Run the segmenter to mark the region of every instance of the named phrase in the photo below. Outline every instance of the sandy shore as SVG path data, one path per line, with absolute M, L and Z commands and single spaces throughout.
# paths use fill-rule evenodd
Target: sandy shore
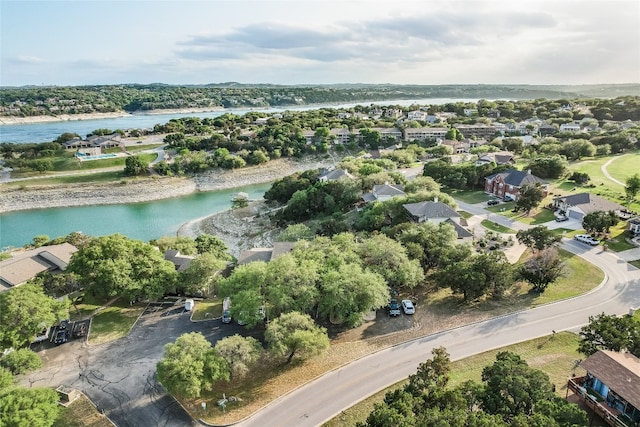
M 9 125 L 32 124 L 52 122 L 71 121 L 103 119 L 116 118 L 129 116 L 130 114 L 123 111 L 121 112 L 98 113 L 76 114 L 65 114 L 54 116 L 47 115 L 24 117 L 4 116 L 0 116 L 0 125 Z
M 299 171 L 329 166 L 333 164 L 331 159 L 318 159 L 299 160 L 279 159 L 263 165 L 234 170 L 214 170 L 188 178 L 161 177 L 130 180 L 100 184 L 84 184 L 57 186 L 31 186 L 27 180 L 22 187 L 0 186 L 0 213 L 34 209 L 61 207 L 96 205 L 142 202 L 177 197 L 200 191 L 209 191 L 229 189 L 254 184 L 270 182 Z

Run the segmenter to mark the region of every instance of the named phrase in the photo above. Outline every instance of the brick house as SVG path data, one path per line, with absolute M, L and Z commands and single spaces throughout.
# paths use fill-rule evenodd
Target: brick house
M 547 193 L 547 183 L 543 180 L 527 171 L 520 171 L 513 169 L 508 170 L 489 176 L 485 178 L 485 192 L 500 198 L 508 200 L 510 199 L 516 201 L 519 196 L 521 188 L 528 185 L 534 185 L 538 183 L 542 184 L 545 194 Z

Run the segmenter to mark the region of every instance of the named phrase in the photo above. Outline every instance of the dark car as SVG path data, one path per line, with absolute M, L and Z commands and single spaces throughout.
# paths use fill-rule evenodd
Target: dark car
M 68 334 L 66 329 L 59 329 L 56 333 L 55 337 L 54 338 L 54 342 L 57 346 L 58 345 L 65 343 L 68 341 Z
M 81 323 L 75 326 L 73 333 L 73 336 L 76 338 L 84 337 L 86 334 L 86 329 L 87 327 L 85 323 Z
M 487 201 L 487 205 L 491 206 L 499 204 L 499 201 L 495 199 L 494 199 Z
M 392 298 L 389 303 L 388 307 L 389 313 L 389 315 L 395 317 L 400 315 L 400 306 L 395 298 Z
M 60 323 L 58 327 L 60 329 L 67 329 L 69 325 L 70 321 L 67 319 L 60 321 Z

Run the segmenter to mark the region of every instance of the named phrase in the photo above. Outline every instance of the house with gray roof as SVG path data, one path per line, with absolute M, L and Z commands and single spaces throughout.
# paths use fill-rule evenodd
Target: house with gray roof
M 473 234 L 464 228 L 463 225 L 466 225 L 466 221 L 461 216 L 461 215 L 449 206 L 437 200 L 436 200 L 407 204 L 402 205 L 407 212 L 409 220 L 417 223 L 430 222 L 438 224 L 444 222 L 452 225 L 458 235 L 458 239 L 469 240 L 473 238 Z
M 372 192 L 363 194 L 362 200 L 366 203 L 377 201 L 382 202 L 390 199 L 394 197 L 405 197 L 404 187 L 402 185 L 385 183 L 380 185 L 374 185 L 372 191 Z
M 347 170 L 343 169 L 334 169 L 332 170 L 326 170 L 320 173 L 318 179 L 319 181 L 323 182 L 336 181 L 344 179 L 354 179 L 354 176 L 350 174 Z
M 593 194 L 585 193 L 572 194 L 574 195 L 555 197 L 552 203 L 553 207 L 563 212 L 567 217 L 582 220 L 584 216 L 590 213 L 598 211 L 612 211 L 618 213 L 626 208 L 625 207 Z
M 254 248 L 241 252 L 237 260 L 237 264 L 240 265 L 258 261 L 267 262 L 274 260 L 281 256 L 290 252 L 294 249 L 295 243 L 293 242 L 274 242 L 272 248 Z
M 481 165 L 490 163 L 494 163 L 497 165 L 514 165 L 515 161 L 513 153 L 506 151 L 500 151 L 498 152 L 489 152 L 485 154 L 479 155 L 476 165 Z
M 0 293 L 25 283 L 40 273 L 47 271 L 54 273 L 64 271 L 70 261 L 73 254 L 77 251 L 76 247 L 68 243 L 65 243 L 57 245 L 45 246 L 15 254 L 10 258 L 0 262 Z
M 191 262 L 196 257 L 181 254 L 178 250 L 170 249 L 165 251 L 164 255 L 164 259 L 173 263 L 177 271 L 182 272 L 188 268 Z
M 514 169 L 509 169 L 505 171 L 485 177 L 485 192 L 500 198 L 509 200 L 510 199 L 516 201 L 518 198 L 522 187 L 529 185 L 541 184 L 546 195 L 548 185 L 545 181 L 527 171 L 521 171 Z

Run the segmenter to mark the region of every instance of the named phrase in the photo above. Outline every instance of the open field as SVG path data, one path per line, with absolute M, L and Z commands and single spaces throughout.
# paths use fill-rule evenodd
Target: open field
M 574 375 L 580 376 L 584 374 L 584 370 L 576 366 L 576 360 L 585 357 L 576 351 L 580 336 L 567 332 L 563 332 L 533 340 L 497 349 L 467 358 L 452 362 L 451 367 L 449 387 L 454 387 L 467 380 L 472 380 L 480 384 L 482 368 L 493 363 L 496 354 L 501 351 L 509 351 L 518 354 L 532 367 L 543 371 L 549 376 L 551 383 L 556 385 L 556 394 L 562 397 L 566 394 L 566 379 Z M 407 381 L 403 381 L 373 395 L 345 411 L 344 415 L 335 418 L 323 425 L 327 427 L 353 426 L 358 422 L 364 422 L 376 403 L 382 403 L 385 395 L 389 391 L 402 387 Z M 431 355 L 425 355 L 425 360 L 431 357 Z

